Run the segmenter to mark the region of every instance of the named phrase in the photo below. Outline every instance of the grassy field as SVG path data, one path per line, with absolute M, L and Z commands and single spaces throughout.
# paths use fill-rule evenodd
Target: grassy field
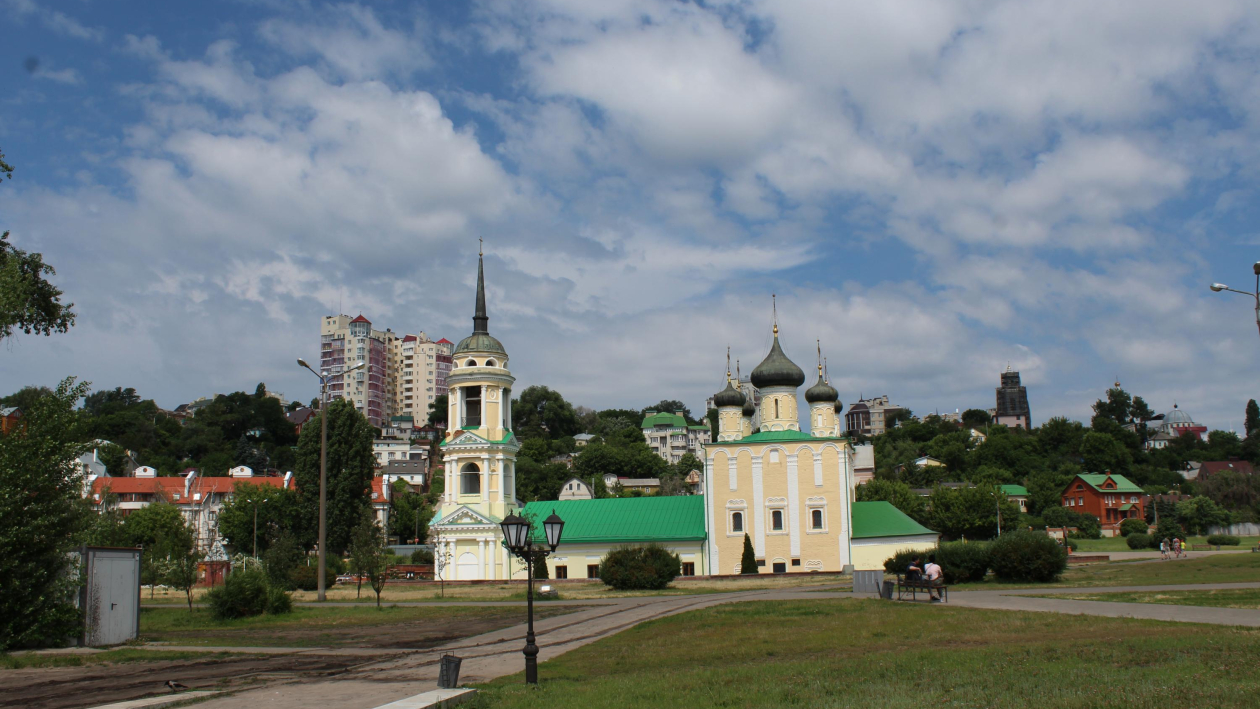
M 406 607 L 388 606 L 381 608 L 338 605 L 316 607 L 296 607 L 292 613 L 281 615 L 266 615 L 227 621 L 214 620 L 207 609 L 197 609 L 191 613 L 185 608 L 143 608 L 141 614 L 140 639 L 145 642 L 161 642 L 170 644 L 233 647 L 340 647 L 426 647 L 448 639 L 467 636 L 523 622 L 524 616 L 519 607 L 435 606 Z M 578 606 L 552 606 L 536 609 L 536 616 L 548 617 L 582 609 Z
M 1124 537 L 1113 537 L 1094 540 L 1088 539 L 1080 539 L 1074 540 L 1080 545 L 1076 553 L 1123 551 L 1136 551 L 1129 548 Z M 1250 549 L 1260 542 L 1260 537 L 1240 537 L 1241 543 L 1238 547 L 1222 546 L 1221 550 L 1238 549 Z M 1190 537 L 1188 541 L 1189 545 L 1207 544 L 1206 537 Z M 1158 549 L 1152 549 L 1148 551 L 1158 551 Z
M 0 669 L 15 669 L 65 667 L 74 667 L 99 664 L 145 662 L 172 660 L 207 659 L 224 657 L 229 653 L 209 652 L 156 650 L 127 648 L 88 653 L 44 653 L 40 654 L 32 653 L 0 654 Z M 251 657 L 253 656 L 231 653 L 236 657 Z
M 1207 589 L 1209 590 L 1191 591 L 1138 592 L 1078 594 L 1048 594 L 1041 597 L 1079 600 L 1178 605 L 1231 608 L 1260 610 L 1260 589 Z
M 1113 562 L 1069 567 L 1057 584 L 1005 584 L 990 580 L 979 583 L 960 584 L 952 588 L 959 590 L 993 590 L 1036 587 L 1084 587 L 1216 583 L 1260 581 L 1260 554 L 1224 554 L 1189 559 Z
M 789 575 L 785 576 L 759 575 L 753 577 L 726 580 L 678 579 L 667 588 L 659 591 L 617 591 L 598 581 L 555 584 L 560 599 L 573 600 L 734 592 L 754 590 L 789 588 L 807 588 L 838 585 L 849 586 L 852 580 L 850 576 Z M 387 586 L 382 598 L 382 603 L 462 601 L 524 601 L 526 593 L 523 582 L 499 584 L 446 585 L 444 598 L 437 584 L 400 584 Z M 375 602 L 375 595 L 365 586 L 362 598 L 358 598 L 354 585 L 338 585 L 327 590 L 326 596 L 329 602 Z M 146 588 L 141 601 L 146 604 L 167 604 L 184 603 L 186 599 L 182 593 L 158 588 L 152 601 Z M 315 602 L 317 592 L 299 591 L 292 594 L 295 602 Z M 194 602 L 199 602 L 205 591 L 200 589 L 195 592 Z M 536 581 L 535 590 L 549 582 Z
M 1215 628 L 1209 634 L 1196 625 L 1136 620 L 991 611 L 870 601 L 825 600 L 813 602 L 753 602 L 725 605 L 652 621 L 541 664 L 539 689 L 526 689 L 519 674 L 484 685 L 472 707 L 574 709 L 593 707 L 899 707 L 918 709 L 925 706 L 990 707 L 1255 707 L 1260 678 L 1255 659 L 1260 651 L 1260 630 Z

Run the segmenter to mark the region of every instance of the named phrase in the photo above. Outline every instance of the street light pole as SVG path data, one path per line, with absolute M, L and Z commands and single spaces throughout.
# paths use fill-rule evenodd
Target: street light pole
M 328 397 L 327 386 L 330 375 L 325 371 L 321 374 L 310 367 L 302 358 L 296 360 L 300 366 L 312 372 L 320 381 L 321 441 L 319 491 L 318 550 L 317 591 L 318 602 L 326 601 L 325 577 L 326 563 L 326 501 Z M 354 366 L 345 370 L 342 374 L 348 374 L 363 368 L 367 363 L 362 361 Z
M 1253 271 L 1256 276 L 1256 287 L 1254 293 L 1238 290 L 1221 283 L 1215 283 L 1211 284 L 1210 289 L 1214 292 L 1219 292 L 1226 291 L 1240 294 L 1252 297 L 1255 301 L 1255 311 L 1258 330 L 1260 330 L 1260 262 L 1256 262 L 1253 266 Z
M 546 546 L 535 546 L 530 533 L 531 522 L 515 514 L 510 515 L 501 522 L 505 542 L 512 553 L 520 558 L 527 565 L 527 625 L 526 644 L 523 650 L 525 658 L 525 680 L 527 684 L 538 684 L 537 657 L 539 649 L 535 641 L 533 618 L 533 567 L 536 560 L 543 559 L 555 551 L 560 542 L 564 523 L 554 512 L 543 523 Z

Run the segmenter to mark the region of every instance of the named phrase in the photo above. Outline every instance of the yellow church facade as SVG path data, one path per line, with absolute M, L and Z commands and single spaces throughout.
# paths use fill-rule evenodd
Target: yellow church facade
M 840 433 L 838 392 L 827 383 L 820 363 L 817 383 L 805 392 L 810 433 L 802 433 L 797 393 L 805 378 L 804 372 L 781 351 L 776 323 L 771 351 L 751 374 L 751 383 L 761 391 L 760 412 L 733 383 L 728 367 L 726 388 L 713 397 L 718 413 L 718 440 L 707 445 L 705 487 L 709 560 L 714 574 L 740 573 L 745 534 L 750 538 L 760 573 L 843 571 L 853 569 L 852 502 L 854 486 L 852 445 Z M 760 413 L 758 430 L 752 431 L 752 420 Z

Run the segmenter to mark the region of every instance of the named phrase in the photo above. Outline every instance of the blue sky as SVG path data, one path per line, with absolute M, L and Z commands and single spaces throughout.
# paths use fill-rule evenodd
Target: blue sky
M 769 349 L 770 294 L 777 293 L 785 350 L 809 372 L 818 338 L 843 401 L 884 393 L 920 413 L 992 406 L 999 373 L 1010 361 L 1028 383 L 1035 422 L 1056 414 L 1085 419 L 1091 402 L 1116 378 L 1160 411 L 1179 405 L 1213 428 L 1239 427 L 1246 399 L 1257 396 L 1257 334 L 1248 299 L 1209 293 L 1213 280 L 1248 288 L 1260 249 L 1256 195 L 1260 116 L 1260 11 L 1245 3 L 1111 5 L 981 2 L 909 5 L 791 1 L 684 3 L 651 0 L 336 4 L 302 2 L 124 3 L 0 0 L 0 147 L 18 170 L 0 189 L 0 224 L 19 247 L 43 252 L 80 316 L 70 335 L 14 338 L 0 350 L 0 390 L 78 375 L 100 387 L 133 386 L 168 408 L 200 395 L 268 385 L 294 398 L 310 399 L 315 389 L 292 360 L 316 352 L 319 316 L 341 308 L 397 330 L 458 339 L 469 331 L 477 236 L 486 237 L 491 329 L 508 346 L 519 385 L 545 383 L 587 407 L 641 406 L 677 396 L 695 408 L 720 387 L 727 344 L 748 371 Z

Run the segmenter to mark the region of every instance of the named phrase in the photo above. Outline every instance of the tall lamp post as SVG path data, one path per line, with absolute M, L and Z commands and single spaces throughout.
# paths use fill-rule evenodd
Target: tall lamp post
M 1210 287 L 1211 291 L 1218 292 L 1227 291 L 1253 297 L 1255 301 L 1255 310 L 1258 330 L 1260 330 L 1260 262 L 1256 262 L 1253 266 L 1253 271 L 1256 276 L 1256 289 L 1254 293 L 1231 288 L 1221 283 L 1213 283 Z
M 313 373 L 320 381 L 321 443 L 320 462 L 318 541 L 318 563 L 317 578 L 318 598 L 321 602 L 325 600 L 326 538 L 326 466 L 328 405 L 327 386 L 329 379 L 356 371 L 366 366 L 366 362 L 361 362 L 345 370 L 331 374 L 325 370 L 323 373 L 317 372 L 299 357 L 296 362 L 302 367 Z
M 523 561 L 527 568 L 527 608 L 528 620 L 526 642 L 523 652 L 525 659 L 526 684 L 537 684 L 537 657 L 539 650 L 535 642 L 533 623 L 533 600 L 532 587 L 534 562 L 554 553 L 560 542 L 564 523 L 554 512 L 543 523 L 546 540 L 546 546 L 535 547 L 530 532 L 531 525 L 529 521 L 515 514 L 510 515 L 500 523 L 509 550 Z
M 247 498 L 246 502 L 253 504 L 254 508 L 253 535 L 253 556 L 257 561 L 257 526 L 258 504 L 267 502 L 268 498 L 264 498 L 261 500 L 255 500 Z

